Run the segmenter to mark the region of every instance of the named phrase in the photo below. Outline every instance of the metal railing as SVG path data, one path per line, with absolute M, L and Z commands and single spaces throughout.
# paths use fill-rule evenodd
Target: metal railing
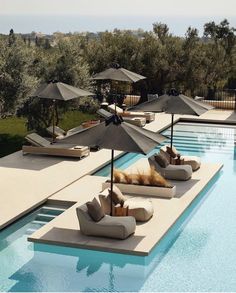
M 208 95 L 202 94 L 200 95 L 205 98 L 202 101 L 209 104 L 213 106 L 217 109 L 223 109 L 232 110 L 236 111 L 236 89 L 228 89 L 226 90 L 216 91 L 209 94 L 208 92 Z

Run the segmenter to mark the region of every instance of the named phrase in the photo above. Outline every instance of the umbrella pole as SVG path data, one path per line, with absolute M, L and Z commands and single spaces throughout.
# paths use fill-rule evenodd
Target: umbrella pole
M 114 101 L 115 107 L 115 116 L 117 114 L 116 103 L 117 105 L 117 101 L 116 92 L 115 95 Z
M 112 211 L 113 203 L 112 198 L 113 200 L 113 176 L 114 160 L 114 149 L 112 149 L 111 152 L 111 177 L 110 181 L 111 179 L 111 184 L 110 188 L 111 192 L 111 197 L 110 210 L 110 214 L 112 217 Z
M 173 143 L 173 133 L 174 119 L 174 114 L 171 114 L 171 145 L 170 146 L 172 151 Z M 171 155 L 170 157 L 170 164 L 171 162 Z
M 53 100 L 53 115 L 52 119 L 53 127 L 52 142 L 53 143 L 56 141 L 54 140 L 55 138 L 55 109 L 56 105 L 55 104 L 55 100 Z

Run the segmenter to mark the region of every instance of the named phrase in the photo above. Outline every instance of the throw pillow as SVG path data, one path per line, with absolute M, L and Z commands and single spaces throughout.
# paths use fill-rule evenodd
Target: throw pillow
M 87 209 L 88 209 L 88 213 L 92 219 L 96 222 L 100 221 L 105 215 L 99 203 L 95 197 L 93 200 L 86 203 Z
M 165 157 L 160 154 L 156 154 L 154 158 L 155 158 L 155 161 L 161 166 L 159 167 L 166 168 L 169 164 L 169 163 L 167 159 L 165 158 L 167 157 Z
M 114 202 L 115 205 L 120 204 L 122 207 L 125 201 L 126 200 L 124 196 L 120 190 L 117 186 L 113 185 L 113 192 L 111 196 L 111 190 L 109 188 L 109 194 L 111 197 L 113 202 Z
M 172 148 L 168 146 L 166 148 L 167 153 L 173 158 L 174 158 L 179 155 L 179 154 L 175 147 L 173 145 Z

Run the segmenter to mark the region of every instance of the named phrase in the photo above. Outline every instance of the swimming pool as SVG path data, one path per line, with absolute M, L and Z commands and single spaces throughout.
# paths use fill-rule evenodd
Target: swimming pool
M 224 162 L 224 166 L 221 172 L 205 189 L 151 254 L 147 258 L 140 257 L 51 246 L 28 243 L 26 239 L 32 220 L 32 215 L 27 216 L 0 233 L 0 291 L 236 291 L 236 223 L 235 219 L 236 211 L 236 187 L 234 183 L 236 176 L 236 151 L 235 147 L 236 133 L 236 127 L 230 126 L 185 123 L 178 123 L 174 128 L 174 142 L 176 147 L 184 153 L 201 156 L 202 160 L 208 162 Z M 117 162 L 120 168 L 125 168 L 130 155 L 133 162 L 141 155 L 128 154 Z M 169 135 L 169 129 L 162 134 Z M 106 175 L 104 168 L 100 174 Z

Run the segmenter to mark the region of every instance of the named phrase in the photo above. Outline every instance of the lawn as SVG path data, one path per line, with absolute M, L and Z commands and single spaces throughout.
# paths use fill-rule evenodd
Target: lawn
M 0 119 L 0 157 L 2 157 L 12 153 L 21 149 L 25 136 L 28 132 L 26 126 L 26 119 L 22 118 L 12 117 L 10 118 Z M 63 117 L 63 118 L 59 124 L 60 127 L 66 130 L 74 127 L 79 125 L 83 122 L 93 119 L 96 119 L 96 115 L 92 114 L 83 113 L 78 111 L 68 111 Z

